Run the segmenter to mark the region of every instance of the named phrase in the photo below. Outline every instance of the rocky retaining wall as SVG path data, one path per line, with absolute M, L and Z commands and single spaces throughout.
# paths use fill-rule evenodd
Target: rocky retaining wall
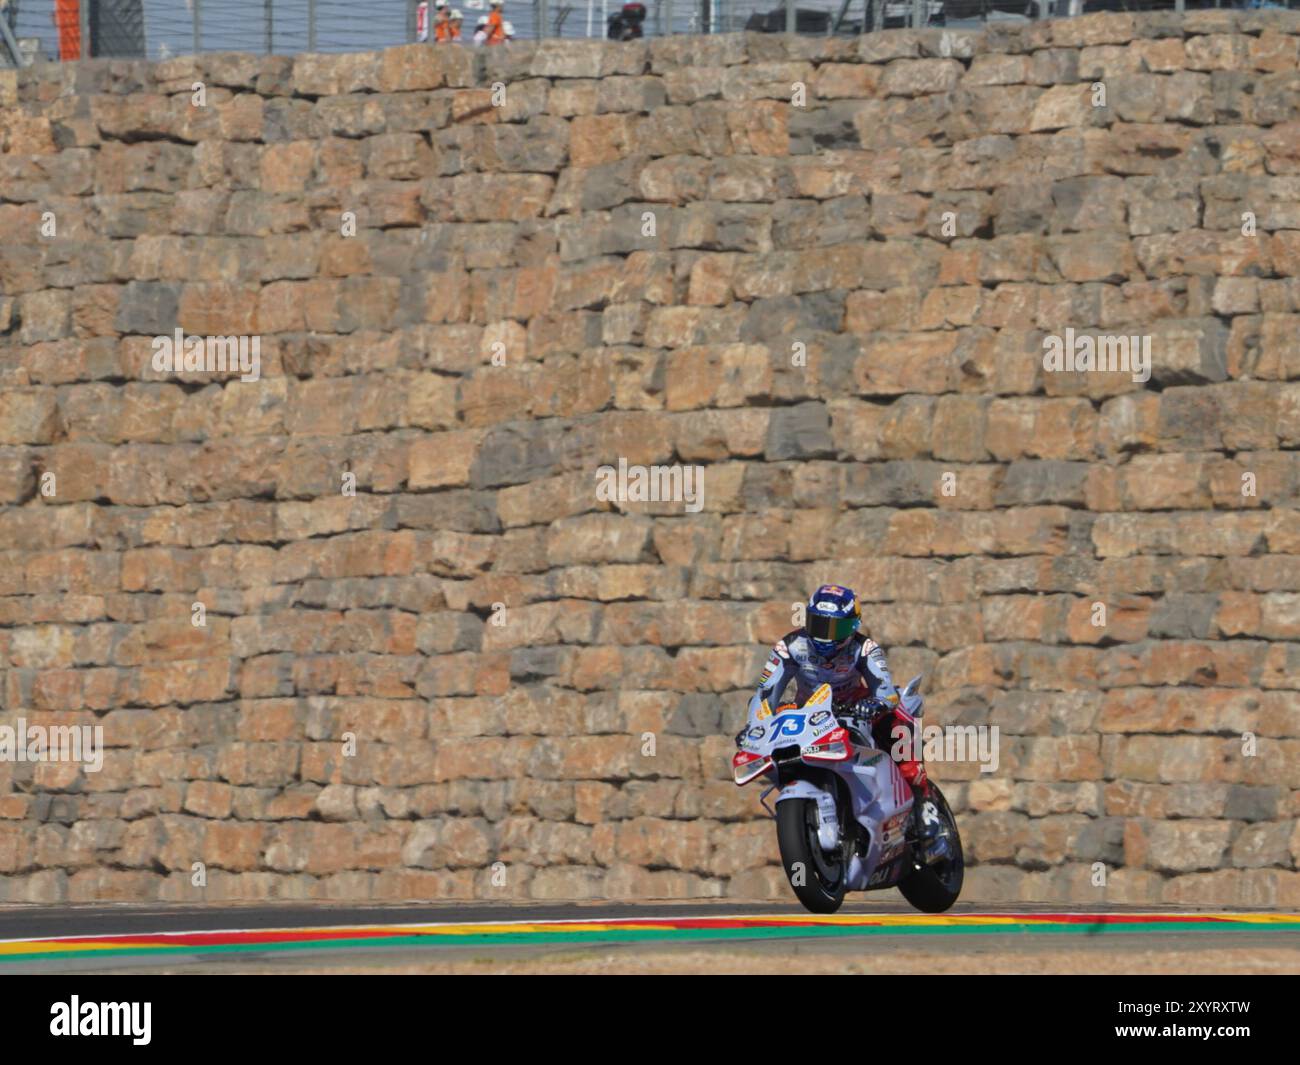
M 787 896 L 771 826 L 728 777 L 732 738 L 768 647 L 819 581 L 852 584 L 899 680 L 923 671 L 931 724 L 999 727 L 998 764 L 933 763 L 966 834 L 968 899 L 1300 905 L 1300 279 L 1300 18 L 1283 12 L 1099 15 L 973 33 L 900 31 L 844 40 L 739 35 L 618 45 L 557 41 L 486 50 L 414 46 L 363 55 L 106 61 L 0 74 L 0 726 L 102 728 L 102 763 L 21 760 L 15 742 L 0 765 L 0 900 Z M 701 470 L 673 501 L 612 500 L 598 467 Z M 245 341 L 245 374 L 167 368 L 177 331 Z M 1086 338 L 1121 369 L 1078 369 Z

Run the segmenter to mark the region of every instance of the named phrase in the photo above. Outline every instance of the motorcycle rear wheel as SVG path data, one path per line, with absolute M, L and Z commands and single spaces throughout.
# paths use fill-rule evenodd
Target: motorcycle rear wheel
M 777 804 L 777 836 L 783 867 L 797 897 L 806 909 L 814 913 L 828 914 L 839 910 L 847 890 L 847 867 L 842 852 L 834 855 L 823 851 L 818 840 L 818 815 L 816 802 L 811 799 L 789 799 Z
M 899 890 L 912 906 L 924 913 L 941 913 L 951 908 L 958 899 L 964 879 L 964 862 L 959 832 L 953 815 L 938 786 L 930 782 L 935 804 L 949 834 L 951 856 L 931 865 L 917 868 L 898 883 Z

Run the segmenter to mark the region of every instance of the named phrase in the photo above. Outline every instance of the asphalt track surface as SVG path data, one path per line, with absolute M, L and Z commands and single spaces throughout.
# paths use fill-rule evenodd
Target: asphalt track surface
M 409 971 L 422 965 L 473 964 L 480 972 L 505 963 L 525 967 L 604 951 L 615 970 L 649 951 L 658 959 L 678 951 L 697 970 L 735 971 L 739 958 L 807 951 L 833 961 L 889 952 L 992 952 L 1026 959 L 1063 950 L 1125 955 L 1144 952 L 1185 959 L 1193 972 L 1199 959 L 1220 951 L 1282 955 L 1284 969 L 1300 972 L 1300 913 L 1101 907 L 982 907 L 961 904 L 945 915 L 923 915 L 902 904 L 847 904 L 836 916 L 815 916 L 788 902 L 716 902 L 504 904 L 436 903 L 413 905 L 270 904 L 35 906 L 0 906 L 0 973 L 97 972 Z

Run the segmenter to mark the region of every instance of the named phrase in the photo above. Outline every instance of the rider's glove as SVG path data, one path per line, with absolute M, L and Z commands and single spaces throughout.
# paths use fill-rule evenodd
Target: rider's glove
M 853 704 L 851 713 L 862 723 L 863 727 L 871 729 L 881 717 L 891 709 L 888 703 L 876 698 L 864 698 Z

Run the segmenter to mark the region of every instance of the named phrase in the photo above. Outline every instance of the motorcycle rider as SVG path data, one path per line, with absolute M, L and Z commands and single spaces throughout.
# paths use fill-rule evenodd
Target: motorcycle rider
M 796 682 L 796 699 L 801 704 L 823 684 L 830 684 L 836 713 L 850 713 L 859 708 L 873 713 L 872 732 L 878 746 L 891 751 L 893 729 L 901 724 L 908 732 L 906 752 L 917 754 L 911 739 L 916 720 L 901 707 L 899 694 L 891 678 L 883 649 L 860 630 L 862 613 L 853 590 L 837 585 L 822 585 L 812 595 L 807 604 L 804 627 L 788 633 L 775 645 L 768 659 L 749 707 L 752 715 L 764 700 L 773 709 L 791 680 Z M 929 782 L 922 762 L 915 757 L 898 760 L 900 772 L 912 788 L 918 809 L 929 794 Z

